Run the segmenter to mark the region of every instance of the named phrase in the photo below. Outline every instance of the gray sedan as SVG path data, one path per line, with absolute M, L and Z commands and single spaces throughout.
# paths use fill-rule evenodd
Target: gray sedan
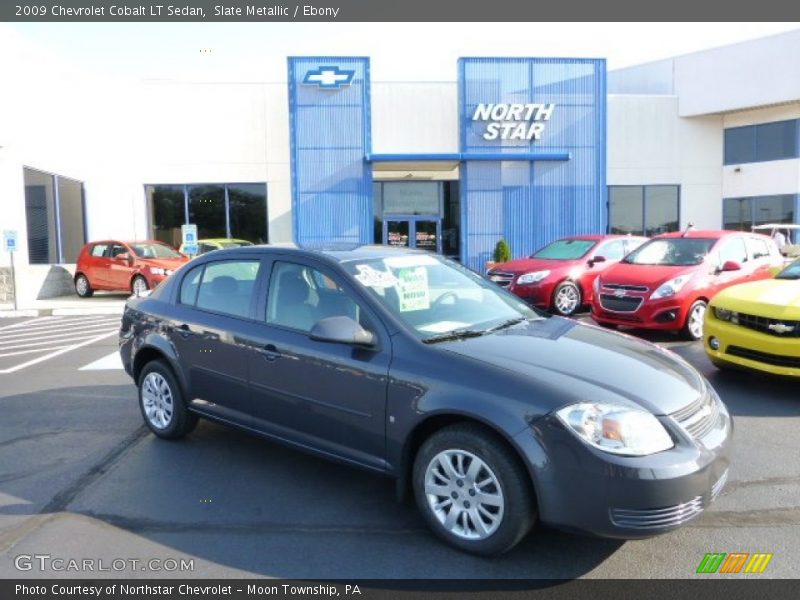
M 378 246 L 325 249 L 255 246 L 209 253 L 184 266 L 147 296 L 128 300 L 120 332 L 120 351 L 125 368 L 137 384 L 142 416 L 155 435 L 170 440 L 190 433 L 199 418 L 211 419 L 295 448 L 395 478 L 398 499 L 411 494 L 432 530 L 450 545 L 475 554 L 496 555 L 517 544 L 537 522 L 609 537 L 640 538 L 669 531 L 698 516 L 720 492 L 727 478 L 733 423 L 723 403 L 703 376 L 679 357 L 650 343 L 566 319 L 539 314 L 513 295 L 451 261 L 429 253 Z

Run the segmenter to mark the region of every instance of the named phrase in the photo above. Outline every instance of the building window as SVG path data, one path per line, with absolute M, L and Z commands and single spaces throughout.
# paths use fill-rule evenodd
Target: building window
M 757 225 L 773 223 L 795 223 L 796 217 L 795 208 L 799 196 L 790 194 L 735 198 L 724 198 L 723 203 L 723 228 L 731 230 L 749 231 L 753 225 Z
M 199 239 L 224 238 L 243 239 L 257 244 L 268 242 L 267 199 L 265 182 L 232 184 L 145 185 L 152 237 L 175 247 L 180 246 L 182 240 L 181 225 L 190 223 L 197 224 Z
M 745 163 L 789 159 L 800 157 L 800 119 L 760 124 L 726 129 L 724 133 L 724 164 L 729 165 Z
M 609 186 L 609 233 L 652 236 L 677 230 L 679 226 L 679 185 L 652 185 L 650 186 Z
M 70 263 L 75 262 L 86 240 L 84 198 L 83 183 L 63 176 L 43 172 L 25 167 L 23 171 L 24 177 L 26 217 L 28 245 L 28 258 L 30 264 L 39 264 Z

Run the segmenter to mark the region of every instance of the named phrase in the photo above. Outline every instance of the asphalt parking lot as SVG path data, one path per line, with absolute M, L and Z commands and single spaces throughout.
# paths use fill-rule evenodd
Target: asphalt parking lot
M 508 554 L 492 560 L 469 557 L 441 544 L 427 531 L 412 504 L 397 505 L 391 481 L 313 458 L 214 424 L 203 423 L 186 439 L 179 442 L 160 441 L 146 431 L 139 416 L 134 385 L 118 365 L 113 317 L 48 318 L 0 321 L 0 355 L 44 348 L 57 349 L 0 357 L 0 474 L 0 577 L 196 577 L 379 578 L 691 578 L 706 552 L 765 552 L 775 554 L 764 574 L 735 577 L 800 577 L 800 398 L 796 383 L 748 373 L 718 373 L 708 362 L 699 343 L 680 342 L 669 335 L 640 334 L 681 354 L 709 377 L 735 417 L 735 459 L 727 488 L 709 511 L 679 531 L 653 539 L 631 542 L 596 539 L 540 529 Z M 52 558 L 126 560 L 125 569 L 90 573 L 44 569 L 35 561 L 30 570 L 19 571 L 17 556 L 48 555 Z M 174 566 L 167 559 L 193 561 L 193 570 L 152 570 Z M 161 563 L 131 566 L 131 559 Z M 73 334 L 55 338 L 43 334 L 53 332 Z

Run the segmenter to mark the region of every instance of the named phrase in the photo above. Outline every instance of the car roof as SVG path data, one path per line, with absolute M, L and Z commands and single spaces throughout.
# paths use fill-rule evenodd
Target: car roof
M 748 232 L 727 230 L 691 230 L 687 231 L 679 231 L 664 233 L 654 237 L 653 239 L 674 238 L 691 238 L 714 239 L 720 239 L 724 237 L 739 235 L 762 235 L 760 234 L 752 234 Z
M 428 251 L 405 248 L 400 248 L 384 245 L 366 245 L 343 243 L 299 246 L 295 244 L 287 243 L 285 244 L 268 244 L 238 247 L 219 250 L 214 252 L 215 259 L 228 255 L 250 254 L 260 251 L 264 251 L 268 253 L 293 254 L 310 257 L 326 257 L 340 263 L 362 260 L 371 260 L 408 255 L 413 256 L 428 256 L 432 254 Z

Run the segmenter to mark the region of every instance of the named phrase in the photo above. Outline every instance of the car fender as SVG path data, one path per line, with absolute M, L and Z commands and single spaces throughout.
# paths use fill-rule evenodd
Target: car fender
M 188 381 L 184 372 L 180 367 L 177 352 L 171 341 L 164 335 L 155 331 L 150 331 L 141 340 L 140 344 L 133 349 L 131 360 L 134 365 L 141 352 L 150 352 L 154 351 L 166 360 L 179 382 L 184 392 L 189 391 Z

